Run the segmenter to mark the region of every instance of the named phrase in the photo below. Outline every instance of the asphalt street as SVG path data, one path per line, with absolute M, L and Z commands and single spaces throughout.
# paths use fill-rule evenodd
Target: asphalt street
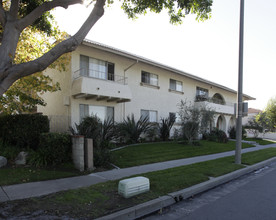
M 247 175 L 211 190 L 202 194 L 198 195 L 193 198 L 178 203 L 168 208 L 161 213 L 160 212 L 142 219 L 153 220 L 157 220 L 170 219 L 174 220 L 178 219 L 191 220 L 256 220 L 276 220 L 276 165 L 275 163 L 270 166 L 255 172 Z

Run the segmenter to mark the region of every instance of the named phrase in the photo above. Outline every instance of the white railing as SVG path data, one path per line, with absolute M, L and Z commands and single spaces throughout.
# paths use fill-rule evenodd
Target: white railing
M 228 102 L 222 101 L 224 100 L 209 97 L 203 96 L 196 96 L 195 101 L 196 102 L 207 102 L 216 104 L 230 106 L 234 107 L 234 103 Z
M 80 77 L 86 77 L 100 79 L 104 80 L 113 81 L 120 84 L 127 85 L 127 77 L 125 77 L 101 71 L 98 71 L 90 69 L 79 69 L 73 73 L 73 78 L 74 80 Z

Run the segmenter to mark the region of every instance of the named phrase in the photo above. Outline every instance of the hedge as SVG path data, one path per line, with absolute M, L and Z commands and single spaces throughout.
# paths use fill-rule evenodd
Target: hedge
M 39 143 L 39 138 L 41 133 L 49 132 L 49 122 L 48 117 L 40 114 L 22 114 L 18 115 L 6 115 L 0 116 L 0 137 L 4 143 L 7 143 L 22 148 L 29 148 L 36 149 Z
M 71 148 L 72 144 L 71 141 L 71 137 L 69 134 L 57 133 L 44 133 L 40 135 L 40 143 L 39 143 L 37 151 L 35 151 L 31 152 L 30 156 L 29 161 L 30 164 L 38 167 L 57 166 L 70 161 L 72 160 L 72 153 Z

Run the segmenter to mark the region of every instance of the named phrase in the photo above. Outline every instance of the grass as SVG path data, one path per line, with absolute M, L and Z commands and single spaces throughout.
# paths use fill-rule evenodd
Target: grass
M 232 156 L 209 161 L 198 163 L 170 169 L 142 174 L 150 179 L 150 191 L 128 199 L 126 199 L 118 195 L 117 190 L 119 180 L 115 181 L 111 181 L 104 183 L 97 184 L 87 188 L 72 190 L 55 194 L 41 198 L 25 200 L 23 206 L 21 206 L 26 208 L 21 212 L 31 211 L 30 207 L 43 210 L 48 213 L 57 214 L 61 216 L 69 216 L 72 218 L 94 218 L 127 208 L 150 200 L 191 186 L 208 180 L 211 177 L 217 177 L 244 167 L 244 165 L 240 165 L 234 164 L 234 157 Z M 276 156 L 276 148 L 270 148 L 254 152 L 247 153 L 242 155 L 242 162 L 246 164 L 253 164 Z M 17 208 L 21 207 L 19 203 Z M 56 211 L 58 206 L 58 214 Z
M 179 159 L 192 157 L 204 155 L 213 154 L 222 152 L 231 151 L 235 149 L 235 142 L 231 141 L 225 144 L 201 140 L 200 142 L 200 146 L 194 146 L 179 144 L 175 142 L 158 143 L 144 144 L 130 146 L 113 152 L 112 153 L 115 159 L 115 165 L 121 168 L 136 166 L 146 164 Z M 253 145 L 243 143 L 242 148 L 253 147 Z
M 15 167 L 5 167 L 0 169 L 0 186 L 16 184 L 39 181 L 56 179 L 61 178 L 83 175 L 84 174 L 75 169 L 70 167 L 69 168 L 65 168 L 47 169 L 42 169 L 31 167 L 17 167 L 13 166 Z
M 267 140 L 264 140 L 260 138 L 247 138 L 244 140 L 249 141 L 254 141 L 260 145 L 276 144 L 275 143 L 275 142 Z
M 242 154 L 242 163 L 248 165 L 252 165 L 259 162 L 269 159 L 276 156 L 276 148 L 269 148 L 265 149 L 249 153 L 245 154 Z

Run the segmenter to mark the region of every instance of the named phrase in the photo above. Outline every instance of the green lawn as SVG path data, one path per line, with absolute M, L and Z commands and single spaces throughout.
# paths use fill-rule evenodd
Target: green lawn
M 269 148 L 258 151 L 252 152 L 250 153 L 242 154 L 242 163 L 247 165 L 251 165 L 265 160 L 276 156 L 276 148 Z
M 62 178 L 70 177 L 74 176 L 83 175 L 83 173 L 82 173 L 77 170 L 73 168 L 64 168 L 64 167 L 60 169 L 42 169 L 30 167 L 5 167 L 0 169 L 0 186 L 16 184 L 38 181 L 48 180 Z
M 275 144 L 276 142 L 268 141 L 269 140 L 264 140 L 260 138 L 247 138 L 244 140 L 249 141 L 254 141 L 260 145 L 262 145 Z
M 113 152 L 112 153 L 115 159 L 115 165 L 121 168 L 129 167 L 159 162 L 179 159 L 193 157 L 202 155 L 213 154 L 227 151 L 231 151 L 235 149 L 235 142 L 231 141 L 225 144 L 201 140 L 200 142 L 200 146 L 194 146 L 179 144 L 175 142 L 158 143 L 144 144 L 130 146 Z M 243 148 L 254 147 L 253 145 L 245 144 L 243 142 Z
M 238 165 L 234 164 L 234 156 L 231 156 L 210 161 L 159 171 L 147 173 L 141 175 L 150 178 L 150 191 L 128 199 L 126 199 L 118 195 L 117 190 L 119 180 L 115 181 L 111 181 L 94 185 L 90 187 L 64 192 L 40 198 L 28 200 L 24 200 L 24 212 L 28 211 L 31 212 L 30 207 L 35 207 L 36 209 L 43 210 L 48 213 L 53 213 L 57 206 L 60 215 L 65 214 L 73 218 L 94 218 L 127 208 L 150 200 L 191 186 L 208 180 L 211 177 L 215 177 L 223 175 L 245 167 L 242 165 Z M 253 164 L 276 156 L 276 148 L 270 148 L 254 152 L 247 153 L 242 155 L 242 163 Z

